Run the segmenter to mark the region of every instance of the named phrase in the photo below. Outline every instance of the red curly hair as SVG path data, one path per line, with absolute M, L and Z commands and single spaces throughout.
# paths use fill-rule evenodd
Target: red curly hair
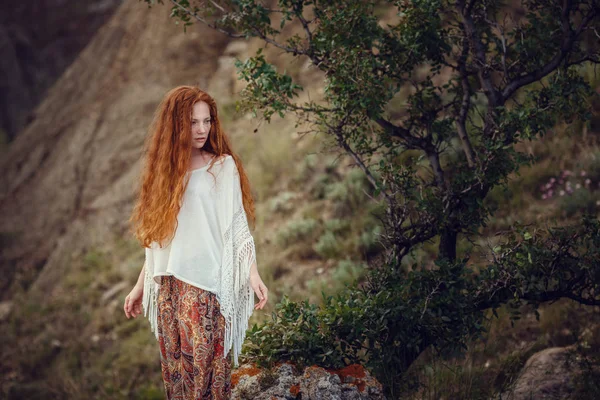
M 144 147 L 145 160 L 138 192 L 138 197 L 129 221 L 133 226 L 132 232 L 143 247 L 149 247 L 153 241 L 163 244 L 173 238 L 177 225 L 177 217 L 189 179 L 185 179 L 191 161 L 192 147 L 191 125 L 193 105 L 200 101 L 205 102 L 209 107 L 212 121 L 208 138 L 202 149 L 215 156 L 209 166 L 209 171 L 217 160 L 224 155 L 231 155 L 236 164 L 239 174 L 244 208 L 249 222 L 255 223 L 254 202 L 251 192 L 250 184 L 240 159 L 232 150 L 229 138 L 222 130 L 215 101 L 209 94 L 194 86 L 178 86 L 167 93 L 156 110 Z

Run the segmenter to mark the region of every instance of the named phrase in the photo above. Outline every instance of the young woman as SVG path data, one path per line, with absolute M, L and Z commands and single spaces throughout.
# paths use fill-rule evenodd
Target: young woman
M 221 128 L 215 100 L 197 87 L 181 86 L 168 92 L 156 112 L 145 149 L 146 157 L 138 198 L 130 221 L 135 225 L 134 234 L 145 248 L 145 262 L 136 284 L 125 300 L 124 309 L 127 318 L 135 317 L 144 312 L 159 343 L 162 374 L 167 399 L 229 399 L 230 393 L 232 347 L 234 365 L 238 366 L 238 358 L 253 309 L 262 309 L 268 300 L 268 290 L 258 274 L 254 242 L 247 221 L 254 221 L 254 205 L 248 180 L 239 157 L 233 152 L 228 138 Z M 253 290 L 260 302 L 254 306 Z

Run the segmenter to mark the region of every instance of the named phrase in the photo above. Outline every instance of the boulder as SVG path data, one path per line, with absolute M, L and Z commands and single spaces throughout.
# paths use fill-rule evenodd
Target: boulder
M 556 347 L 545 349 L 535 354 L 529 358 L 520 373 L 511 391 L 501 396 L 503 400 L 528 400 L 532 399 L 541 400 L 560 399 L 569 398 L 575 389 L 574 379 L 579 370 L 576 364 L 570 355 L 572 351 L 572 346 L 567 347 Z
M 362 400 L 373 399 L 384 400 L 382 385 L 361 366 L 354 364 L 338 370 L 331 370 L 316 366 L 308 366 L 300 373 L 294 364 L 286 362 L 277 364 L 271 370 L 261 369 L 252 364 L 245 364 L 232 372 L 232 399 L 281 400 L 306 399 L 323 400 Z

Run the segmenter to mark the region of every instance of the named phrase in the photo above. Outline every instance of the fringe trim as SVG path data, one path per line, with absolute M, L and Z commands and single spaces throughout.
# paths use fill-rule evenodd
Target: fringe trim
M 156 287 L 156 283 L 153 278 L 153 266 L 149 266 L 148 260 L 146 260 L 145 271 L 143 295 L 143 301 L 142 303 L 144 311 L 144 315 L 148 317 L 150 324 L 151 331 L 154 332 L 156 339 L 159 339 L 157 315 L 158 311 L 157 300 L 158 291 Z
M 234 214 L 231 226 L 226 231 L 224 237 L 224 260 L 221 272 L 221 290 L 218 295 L 221 311 L 225 319 L 226 327 L 224 342 L 224 359 L 229 354 L 229 350 L 233 348 L 234 367 L 239 366 L 238 357 L 241 353 L 242 347 L 248 327 L 248 321 L 253 312 L 254 304 L 254 295 L 250 282 L 250 268 L 256 261 L 255 243 L 248 227 L 245 211 L 242 204 Z

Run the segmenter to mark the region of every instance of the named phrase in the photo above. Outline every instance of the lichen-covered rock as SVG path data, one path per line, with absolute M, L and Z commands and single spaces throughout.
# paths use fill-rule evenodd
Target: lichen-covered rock
M 530 357 L 521 371 L 514 386 L 510 392 L 502 395 L 502 400 L 527 400 L 531 399 L 542 400 L 549 400 L 569 398 L 575 389 L 574 380 L 575 375 L 579 372 L 576 363 L 570 362 L 569 352 L 571 351 L 571 347 L 555 347 L 543 350 Z
M 354 364 L 339 370 L 330 370 L 316 366 L 309 366 L 300 373 L 294 364 L 287 362 L 276 365 L 272 370 L 262 370 L 250 364 L 244 364 L 232 373 L 232 398 L 243 400 L 247 399 L 266 400 L 300 399 L 328 400 L 332 399 L 349 400 L 384 399 L 382 385 L 361 366 Z

